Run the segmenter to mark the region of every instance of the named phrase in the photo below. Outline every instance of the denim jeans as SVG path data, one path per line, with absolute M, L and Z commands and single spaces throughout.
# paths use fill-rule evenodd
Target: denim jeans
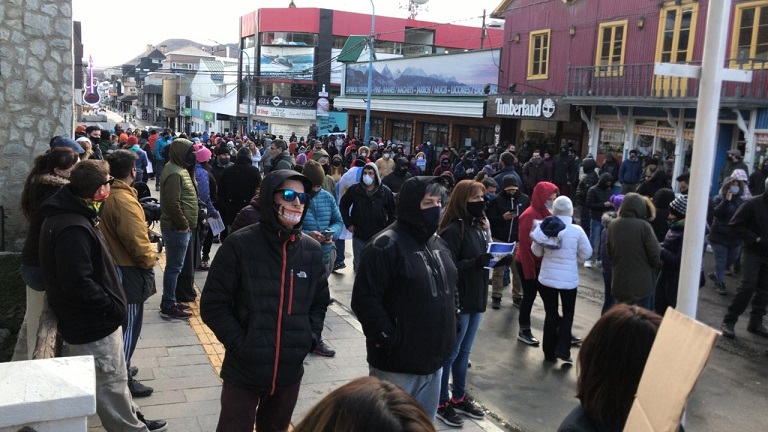
M 596 256 L 598 261 L 602 261 L 602 257 L 600 245 L 600 240 L 603 227 L 601 220 L 591 219 L 590 228 L 590 233 L 589 235 L 590 243 L 594 252 L 592 256 Z
M 577 293 L 577 289 L 555 289 L 541 284 L 539 288 L 541 297 L 544 303 L 545 315 L 542 346 L 546 359 L 558 358 L 565 359 L 570 358 L 571 334 L 572 326 L 574 318 Z M 562 304 L 562 317 L 559 312 L 559 303 L 558 296 Z
M 179 276 L 184 265 L 185 258 L 191 237 L 191 232 L 184 233 L 180 233 L 172 229 L 161 229 L 163 240 L 165 245 L 166 257 L 166 265 L 163 278 L 163 292 L 162 296 L 161 307 L 165 308 L 172 307 L 176 302 L 176 288 Z
M 735 295 L 728 308 L 728 311 L 723 321 L 726 323 L 736 323 L 740 315 L 744 312 L 751 302 L 752 308 L 750 322 L 758 324 L 762 322 L 762 318 L 766 315 L 766 307 L 768 304 L 768 257 L 758 255 L 745 250 L 742 256 L 741 283 L 737 290 Z
M 459 401 L 465 397 L 466 378 L 469 358 L 475 337 L 484 313 L 463 313 L 459 315 L 461 322 L 461 329 L 457 336 L 456 344 L 449 358 L 444 362 L 442 370 L 444 372 L 441 379 L 440 398 L 439 403 L 443 404 L 449 400 L 449 376 L 452 376 L 453 380 L 452 393 L 453 399 Z
M 161 181 L 161 177 L 162 173 L 164 167 L 167 162 L 166 160 L 156 160 L 154 167 L 155 179 L 155 183 L 156 187 L 159 187 Z
M 724 283 L 725 271 L 726 269 L 737 262 L 741 252 L 741 245 L 740 243 L 733 246 L 724 245 L 724 244 L 709 242 L 714 252 L 714 264 L 715 262 L 714 272 L 719 283 Z
M 369 365 L 369 375 L 398 385 L 409 394 L 422 406 L 430 420 L 434 421 L 437 409 L 440 390 L 442 368 L 429 375 L 420 375 L 382 371 Z
M 335 240 L 336 253 L 336 257 L 334 265 L 343 264 L 345 261 L 345 250 L 346 240 L 340 239 Z
M 352 241 L 353 251 L 353 268 L 356 273 L 359 263 L 360 255 L 363 249 L 367 243 L 367 240 L 363 240 L 357 237 L 353 237 Z

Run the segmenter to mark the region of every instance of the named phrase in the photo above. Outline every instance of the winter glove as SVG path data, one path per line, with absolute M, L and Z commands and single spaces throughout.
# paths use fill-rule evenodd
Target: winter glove
M 480 255 L 475 259 L 475 268 L 480 269 L 488 265 L 488 264 L 493 257 L 493 255 L 489 253 L 485 253 Z

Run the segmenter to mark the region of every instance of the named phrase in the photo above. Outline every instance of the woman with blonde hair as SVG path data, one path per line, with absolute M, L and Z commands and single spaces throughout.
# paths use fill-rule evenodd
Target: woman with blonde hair
M 435 431 L 434 426 L 423 409 L 415 399 L 395 384 L 369 376 L 356 379 L 330 393 L 314 406 L 299 424 L 295 427 L 294 432 L 354 432 L 358 431 L 381 432 L 422 432 Z
M 467 400 L 465 391 L 468 362 L 475 336 L 487 306 L 489 272 L 484 267 L 490 262 L 491 254 L 487 253 L 487 248 L 490 237 L 488 230 L 489 225 L 485 216 L 485 188 L 482 183 L 472 180 L 461 180 L 452 191 L 438 230 L 439 235 L 447 243 L 458 272 L 457 294 L 459 308 L 457 318 L 460 323 L 460 329 L 456 337 L 456 344 L 451 354 L 444 363 L 437 417 L 449 426 L 458 427 L 463 426 L 463 420 L 456 412 L 478 419 L 485 417 L 483 411 Z M 452 376 L 452 397 L 449 397 L 448 380 Z

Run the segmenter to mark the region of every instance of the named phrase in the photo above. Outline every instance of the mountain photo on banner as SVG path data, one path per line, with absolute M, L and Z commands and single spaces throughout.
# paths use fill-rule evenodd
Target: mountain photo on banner
M 261 49 L 260 70 L 262 76 L 271 77 L 289 78 L 305 80 L 313 80 L 314 56 L 314 47 L 276 46 L 268 46 Z

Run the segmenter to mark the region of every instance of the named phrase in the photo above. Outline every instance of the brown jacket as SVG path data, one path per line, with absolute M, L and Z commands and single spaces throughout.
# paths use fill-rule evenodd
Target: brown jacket
M 148 236 L 148 231 L 143 210 L 137 198 L 137 191 L 123 181 L 116 179 L 111 188 L 110 197 L 104 202 L 101 217 L 101 222 L 98 226 L 105 239 L 116 265 L 125 267 L 134 266 L 146 269 L 153 268 L 156 262 L 156 256 Z

